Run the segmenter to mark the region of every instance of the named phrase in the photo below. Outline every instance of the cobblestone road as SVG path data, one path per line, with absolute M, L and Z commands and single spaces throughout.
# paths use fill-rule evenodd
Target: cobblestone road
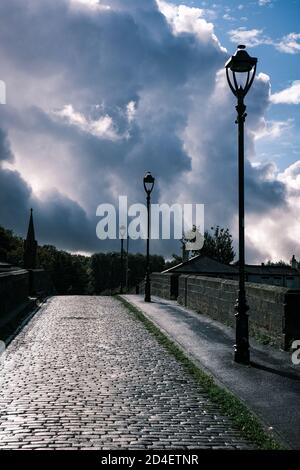
M 0 422 L 0 449 L 75 448 L 79 449 L 152 448 L 244 448 L 248 447 L 227 418 L 221 415 L 218 409 L 176 360 L 163 349 L 139 321 L 135 320 L 117 300 L 107 297 L 53 297 L 39 312 L 7 348 L 6 357 L 1 359 Z

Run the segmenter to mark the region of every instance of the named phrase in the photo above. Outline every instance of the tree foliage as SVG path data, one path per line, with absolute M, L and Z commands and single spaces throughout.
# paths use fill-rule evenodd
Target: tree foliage
M 112 253 L 99 253 L 95 254 L 91 257 L 90 270 L 90 292 L 97 294 L 110 293 L 119 288 L 121 284 L 122 269 L 121 268 L 121 258 L 120 253 L 110 252 Z M 146 257 L 140 253 L 134 254 L 129 253 L 128 260 L 128 280 L 129 288 L 135 287 L 145 276 L 146 261 Z M 161 272 L 165 267 L 165 262 L 163 256 L 151 255 L 150 258 L 150 270 L 153 272 Z M 126 274 L 126 262 L 125 255 L 124 253 L 123 274 L 123 282 L 125 286 Z
M 211 232 L 206 231 L 204 235 L 204 244 L 202 249 L 193 253 L 194 254 L 201 254 L 213 258 L 218 261 L 225 264 L 230 264 L 234 260 L 235 254 L 233 247 L 233 240 L 228 228 L 224 229 L 217 225 L 216 227 L 211 227 Z
M 37 255 L 37 263 L 38 267 L 44 268 L 50 275 L 56 291 L 58 295 L 75 295 L 111 293 L 120 288 L 121 280 L 121 258 L 120 253 L 97 253 L 90 257 L 68 253 L 51 245 L 45 245 L 43 246 L 38 246 Z M 13 232 L 0 227 L 0 261 L 8 262 L 16 266 L 23 267 L 24 242 L 21 238 L 14 235 Z M 145 277 L 146 257 L 141 254 L 129 254 L 128 261 L 128 272 L 129 288 L 133 287 Z M 150 263 L 151 271 L 161 272 L 165 266 L 164 257 L 153 255 L 150 258 Z M 124 252 L 123 276 L 124 286 L 126 275 L 126 257 Z
M 8 230 L 0 226 L 0 261 L 9 263 L 18 266 L 22 267 L 23 261 L 23 248 L 24 244 L 23 240 L 19 237 L 15 236 L 11 230 Z
M 281 260 L 274 262 L 270 260 L 268 261 L 267 261 L 266 265 L 269 266 L 279 266 L 286 267 L 291 265 L 283 260 Z
M 172 259 L 168 261 L 166 261 L 165 265 L 165 269 L 169 269 L 176 266 L 177 265 L 181 263 L 182 263 L 182 256 L 180 256 L 174 253 L 173 255 L 172 253 Z
M 192 257 L 200 254 L 209 257 L 226 264 L 230 264 L 234 260 L 235 254 L 233 247 L 233 240 L 228 228 L 225 229 L 218 226 L 214 227 L 211 227 L 211 231 L 205 231 L 204 236 L 204 244 L 201 250 L 196 250 L 192 252 Z M 182 262 L 182 257 L 174 254 L 172 260 L 166 263 L 166 269 L 170 268 Z

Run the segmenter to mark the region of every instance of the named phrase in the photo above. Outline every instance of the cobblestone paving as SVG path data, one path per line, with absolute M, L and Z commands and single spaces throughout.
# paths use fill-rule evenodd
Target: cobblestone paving
M 239 435 L 228 419 L 220 414 L 218 407 L 210 402 L 206 395 L 176 360 L 163 349 L 139 321 L 135 320 L 117 300 L 109 297 L 53 297 L 38 313 L 10 345 L 1 361 L 0 384 L 0 449 L 108 449 L 123 448 L 127 449 L 150 448 L 246 448 L 250 447 Z

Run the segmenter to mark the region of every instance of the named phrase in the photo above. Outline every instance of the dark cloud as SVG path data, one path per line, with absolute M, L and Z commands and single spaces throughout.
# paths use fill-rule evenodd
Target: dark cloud
M 262 215 L 275 206 L 283 209 L 287 208 L 286 196 L 287 197 L 286 187 L 284 183 L 275 179 L 268 180 L 268 175 L 272 169 L 272 165 L 270 164 L 261 165 L 258 167 L 253 167 L 248 163 L 246 167 L 246 176 L 245 180 L 246 196 L 247 203 L 245 208 L 250 212 Z
M 237 174 L 235 114 L 233 97 L 229 93 L 223 74 L 218 73 L 228 56 L 218 43 L 209 24 L 182 16 L 176 20 L 163 16 L 154 0 L 108 0 L 101 3 L 111 8 L 98 10 L 70 0 L 1 0 L 0 14 L 3 21 L 0 36 L 1 79 L 6 80 L 8 91 L 8 105 L 0 109 L 1 124 L 8 134 L 15 158 L 14 169 L 2 168 L 0 177 L 5 183 L 0 189 L 4 203 L 1 207 L 0 222 L 22 233 L 24 214 L 32 204 L 37 210 L 40 241 L 77 251 L 89 251 L 117 245 L 100 243 L 95 236 L 97 205 L 102 202 L 116 202 L 118 195 L 127 194 L 130 202 L 144 201 L 142 178 L 145 170 L 151 170 L 157 178 L 154 200 L 173 203 L 177 201 L 205 203 L 207 225 L 218 224 L 234 227 L 237 207 Z M 265 214 L 274 205 L 285 206 L 285 183 L 271 178 L 267 167 L 255 167 L 249 162 L 255 153 L 253 133 L 259 126 L 269 101 L 269 80 L 261 77 L 255 83 L 248 97 L 247 140 L 247 162 L 246 166 L 247 206 L 250 213 Z M 0 159 L 13 162 L 12 152 L 4 133 L 0 137 Z M 174 250 L 176 243 L 157 245 L 157 250 L 170 255 Z
M 12 228 L 19 233 L 24 232 L 24 222 L 29 208 L 28 204 L 31 193 L 30 187 L 25 182 L 17 171 L 11 171 L 7 169 L 0 169 L 0 205 L 1 209 L 0 220 L 0 224 L 8 228 Z
M 13 160 L 13 156 L 7 136 L 3 129 L 0 128 L 0 162 L 2 161 L 12 162 Z

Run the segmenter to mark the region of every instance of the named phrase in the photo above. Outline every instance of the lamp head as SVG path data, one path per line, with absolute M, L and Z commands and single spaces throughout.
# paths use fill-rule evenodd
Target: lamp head
M 146 172 L 146 173 L 143 179 L 144 187 L 147 194 L 150 195 L 153 189 L 154 185 L 155 179 L 150 172 Z
M 225 67 L 230 69 L 232 72 L 241 73 L 245 73 L 250 72 L 257 63 L 257 58 L 251 57 L 246 50 L 246 46 L 242 45 L 239 45 L 234 55 L 229 59 L 225 65 Z
M 232 91 L 236 96 L 241 93 L 244 97 L 247 94 L 253 82 L 255 75 L 257 63 L 257 58 L 250 56 L 246 50 L 246 46 L 242 45 L 239 45 L 234 55 L 227 61 L 225 65 L 227 78 L 229 85 Z
M 125 225 L 122 225 L 119 227 L 120 239 L 125 239 L 126 237 L 126 233 L 127 231 Z

